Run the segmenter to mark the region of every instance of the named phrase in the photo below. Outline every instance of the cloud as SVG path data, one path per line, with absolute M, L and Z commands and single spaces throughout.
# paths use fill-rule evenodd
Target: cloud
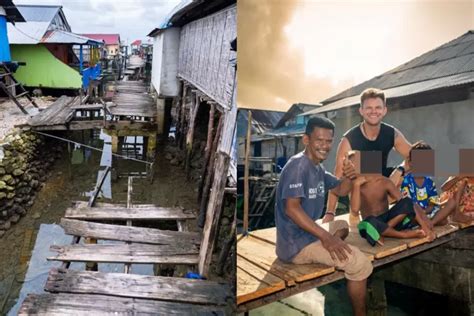
M 154 28 L 158 26 L 168 14 L 181 0 L 77 0 L 41 0 L 41 4 L 48 5 L 54 4 L 63 6 L 63 10 L 70 25 L 74 33 L 120 33 L 121 39 L 130 42 L 136 39 L 146 39 L 146 35 Z M 14 4 L 38 4 L 38 0 L 15 0 Z
M 303 51 L 290 46 L 288 37 L 292 35 L 287 31 L 298 5 L 295 1 L 291 2 L 264 0 L 258 2 L 249 0 L 238 0 L 238 7 L 239 16 L 238 23 L 238 103 L 240 107 L 259 108 L 278 110 L 287 110 L 293 103 L 300 102 L 316 104 L 324 97 L 328 95 L 328 91 L 334 91 L 342 85 L 349 85 L 353 82 L 339 82 L 337 86 L 333 85 L 332 81 L 325 77 L 319 78 L 305 73 L 305 64 Z

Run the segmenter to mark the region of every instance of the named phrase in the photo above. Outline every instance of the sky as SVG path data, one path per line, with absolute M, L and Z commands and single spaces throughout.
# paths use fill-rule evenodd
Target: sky
M 16 4 L 27 4 L 62 5 L 66 17 L 74 33 L 116 33 L 120 34 L 122 40 L 129 44 L 137 39 L 147 40 L 146 35 L 161 24 L 167 15 L 181 0 L 12 0 Z
M 296 0 L 238 0 L 238 107 L 286 111 L 292 104 L 300 102 L 316 104 L 348 88 L 379 75 L 474 29 L 474 0 L 468 0 L 351 0 L 340 1 Z

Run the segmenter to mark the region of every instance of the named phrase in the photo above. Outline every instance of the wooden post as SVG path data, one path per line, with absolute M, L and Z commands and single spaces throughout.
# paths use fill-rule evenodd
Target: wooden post
M 230 110 L 225 112 L 224 121 L 222 129 L 223 130 L 217 151 L 216 167 L 212 169 L 214 173 L 214 178 L 210 197 L 206 213 L 206 220 L 203 232 L 203 237 L 201 243 L 199 257 L 199 274 L 207 278 L 212 257 L 220 216 L 222 209 L 223 200 L 227 179 L 233 140 L 235 135 L 235 131 L 237 112 L 236 92 L 237 80 L 234 74 L 234 80 L 232 100 Z
M 199 97 L 197 93 L 196 93 L 193 99 L 193 100 L 190 112 L 189 128 L 187 133 L 186 140 L 186 148 L 185 169 L 188 176 L 189 176 L 190 166 L 192 155 L 193 139 L 194 135 L 195 123 L 198 111 L 199 111 L 200 103 Z
M 249 204 L 249 161 L 250 149 L 251 139 L 252 117 L 252 112 L 248 109 L 248 119 L 247 134 L 245 152 L 244 175 L 244 203 L 243 226 L 243 232 L 245 235 L 248 231 L 248 226 Z
M 128 180 L 127 200 L 127 208 L 131 208 L 132 206 L 132 202 L 133 182 L 133 177 L 129 175 Z M 124 269 L 124 273 L 130 273 L 131 268 L 131 264 L 130 263 L 126 263 Z M 127 226 L 132 226 L 132 222 L 131 220 L 127 220 L 126 223 Z M 129 241 L 128 244 L 130 244 Z
M 95 189 L 88 202 L 88 207 L 93 207 L 104 182 L 106 178 L 108 173 L 110 172 L 111 168 L 110 166 L 107 166 L 103 173 L 101 177 L 98 181 L 96 185 Z M 86 270 L 91 271 L 98 271 L 98 264 L 94 262 L 87 262 L 86 265 Z M 97 244 L 97 239 L 91 238 L 86 237 L 84 241 L 87 244 Z M 78 239 L 76 243 L 79 241 Z
M 208 170 L 209 159 L 210 159 L 211 153 L 212 140 L 214 123 L 215 109 L 215 105 L 214 103 L 210 103 L 209 119 L 208 124 L 208 129 L 206 145 L 205 149 L 204 166 L 200 184 L 199 187 L 198 198 L 199 200 L 202 196 L 203 190 L 203 186 L 205 182 L 205 176 Z
M 185 111 L 187 92 L 188 86 L 185 84 L 183 84 L 183 96 L 181 101 L 181 107 L 179 119 L 180 124 L 178 125 L 180 126 L 179 131 L 178 145 L 182 150 L 183 141 L 185 117 Z
M 206 216 L 206 209 L 208 201 L 210 187 L 211 185 L 212 174 L 211 170 L 214 170 L 215 160 L 215 156 L 217 149 L 218 142 L 222 131 L 223 121 L 223 115 L 221 115 L 219 119 L 218 125 L 211 150 L 211 155 L 208 168 L 206 168 L 210 171 L 206 173 L 205 178 L 203 190 L 202 189 L 203 194 L 201 198 L 200 209 L 198 217 L 198 227 L 204 227 Z

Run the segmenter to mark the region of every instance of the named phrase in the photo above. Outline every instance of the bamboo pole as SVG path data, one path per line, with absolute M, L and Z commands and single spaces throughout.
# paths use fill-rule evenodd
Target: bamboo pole
M 244 207 L 243 228 L 243 232 L 245 235 L 248 231 L 248 227 L 249 205 L 249 161 L 251 137 L 252 119 L 252 113 L 249 109 L 248 113 L 248 117 L 247 134 L 245 152 L 244 176 Z

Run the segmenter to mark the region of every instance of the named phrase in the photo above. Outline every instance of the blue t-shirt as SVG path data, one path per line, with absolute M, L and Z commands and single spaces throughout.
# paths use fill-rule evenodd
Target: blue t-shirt
M 429 205 L 430 200 L 436 202 L 438 195 L 434 181 L 429 177 L 424 177 L 423 186 L 419 187 L 416 182 L 413 175 L 410 173 L 405 176 L 401 185 L 401 191 L 404 197 L 408 196 L 415 203 L 416 203 L 424 209 L 426 209 Z
M 303 230 L 286 215 L 286 198 L 300 198 L 302 208 L 308 216 L 314 220 L 319 219 L 323 213 L 325 198 L 325 192 L 339 185 L 340 181 L 330 173 L 320 164 L 316 165 L 302 152 L 290 158 L 290 159 L 282 170 L 279 181 L 276 194 L 275 219 L 277 234 L 276 249 L 276 253 L 279 259 L 286 262 L 290 262 L 303 248 L 309 244 L 318 240 L 317 237 Z

